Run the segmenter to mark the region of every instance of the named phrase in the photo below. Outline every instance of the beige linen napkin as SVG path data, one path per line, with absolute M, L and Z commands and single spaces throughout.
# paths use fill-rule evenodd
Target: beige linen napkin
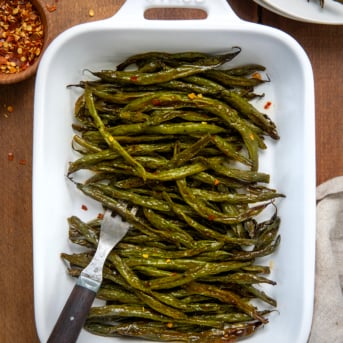
M 316 249 L 316 272 L 315 291 L 314 314 L 311 333 L 309 343 L 343 343 L 343 297 L 342 293 L 343 285 L 343 175 L 330 180 L 322 184 L 317 187 L 317 226 Z

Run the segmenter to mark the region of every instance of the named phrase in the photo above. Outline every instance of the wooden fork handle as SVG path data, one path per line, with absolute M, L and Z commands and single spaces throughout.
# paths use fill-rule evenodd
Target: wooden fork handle
M 77 284 L 76 284 L 73 289 L 52 331 L 47 343 L 74 343 L 77 339 L 87 317 L 90 308 L 93 302 L 96 295 L 94 291 L 88 289 Z

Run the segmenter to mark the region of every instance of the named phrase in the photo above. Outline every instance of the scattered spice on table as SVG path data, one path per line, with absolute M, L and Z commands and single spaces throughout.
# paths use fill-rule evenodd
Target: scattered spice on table
M 3 104 L 3 115 L 5 118 L 9 118 L 9 115 L 13 113 L 14 111 L 14 107 L 11 105 L 9 105 Z
M 14 159 L 14 153 L 13 152 L 9 152 L 8 155 L 8 161 L 13 161 Z
M 57 6 L 58 0 L 54 0 L 54 3 L 52 4 L 46 4 L 46 8 L 48 11 L 49 12 L 53 12 L 57 10 Z
M 48 4 L 46 4 L 46 8 L 48 11 L 49 12 L 53 12 L 57 10 L 57 6 L 53 4 L 54 5 Z
M 90 17 L 94 17 L 95 13 L 94 9 L 89 9 L 89 14 L 88 12 L 89 16 Z
M 0 72 L 5 73 L 15 73 L 23 71 L 33 64 L 41 53 L 44 37 L 44 30 L 41 18 L 37 10 L 29 0 L 0 0 Z

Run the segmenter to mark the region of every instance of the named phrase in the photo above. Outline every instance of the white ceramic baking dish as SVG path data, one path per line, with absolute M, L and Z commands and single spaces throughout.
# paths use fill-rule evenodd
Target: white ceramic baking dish
M 271 81 L 258 89 L 266 94 L 264 99 L 256 102 L 256 106 L 262 109 L 265 101 L 272 101 L 272 106 L 267 112 L 277 124 L 282 139 L 277 142 L 268 141 L 268 148 L 261 156 L 260 169 L 271 174 L 271 185 L 288 196 L 279 205 L 279 213 L 282 219 L 281 233 L 282 239 L 281 247 L 272 257 L 272 277 L 278 284 L 268 291 L 278 302 L 278 312 L 271 314 L 270 323 L 245 341 L 257 343 L 306 343 L 309 334 L 312 318 L 314 285 L 315 235 L 315 163 L 314 95 L 313 74 L 309 60 L 300 45 L 288 35 L 276 29 L 239 20 L 225 0 L 128 0 L 115 16 L 107 20 L 76 26 L 63 33 L 52 42 L 42 58 L 36 80 L 34 111 L 33 211 L 34 279 L 35 316 L 38 334 L 42 342 L 46 340 L 75 282 L 66 274 L 66 267 L 60 259 L 60 253 L 74 251 L 68 240 L 67 217 L 78 214 L 83 220 L 91 219 L 98 212 L 97 205 L 77 192 L 65 176 L 68 162 L 75 158 L 71 149 L 73 105 L 78 93 L 65 87 L 84 78 L 83 69 L 102 69 L 114 66 L 128 56 L 136 53 L 150 51 L 202 51 L 212 53 L 225 52 L 233 46 L 241 46 L 242 52 L 231 63 L 235 65 L 254 62 L 265 65 Z M 202 9 L 208 13 L 205 20 L 144 20 L 144 11 L 149 8 L 166 6 Z M 82 331 L 78 342 L 110 342 L 107 338 L 94 336 Z M 81 204 L 87 204 L 88 211 L 81 211 Z M 120 338 L 113 338 L 111 342 L 120 342 Z M 137 342 L 132 339 L 127 342 Z

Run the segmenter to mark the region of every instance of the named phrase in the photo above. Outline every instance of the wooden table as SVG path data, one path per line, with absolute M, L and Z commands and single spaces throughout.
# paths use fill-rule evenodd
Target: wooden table
M 34 321 L 33 290 L 31 196 L 33 117 L 34 78 L 16 85 L 0 86 L 0 214 L 1 221 L 0 258 L 0 321 L 1 325 L 0 342 L 9 343 L 38 342 Z M 282 29 L 295 37 L 308 53 L 313 66 L 315 81 L 316 105 L 316 132 L 317 184 L 336 176 L 343 174 L 343 111 L 342 83 L 343 67 L 343 27 L 309 24 L 286 19 L 260 8 L 252 1 L 229 0 L 233 8 L 242 19 L 261 23 Z M 51 0 L 46 3 L 56 4 L 57 10 L 49 14 L 52 24 L 51 37 L 78 23 L 96 20 L 112 16 L 122 5 L 123 0 L 93 0 L 63 1 Z M 158 13 L 160 17 L 194 15 L 180 11 L 169 12 L 165 10 Z M 14 161 L 9 161 L 7 153 L 14 153 Z M 11 104 L 14 108 L 13 113 L 8 113 L 7 108 Z M 89 17 L 89 11 L 92 7 L 96 15 Z

